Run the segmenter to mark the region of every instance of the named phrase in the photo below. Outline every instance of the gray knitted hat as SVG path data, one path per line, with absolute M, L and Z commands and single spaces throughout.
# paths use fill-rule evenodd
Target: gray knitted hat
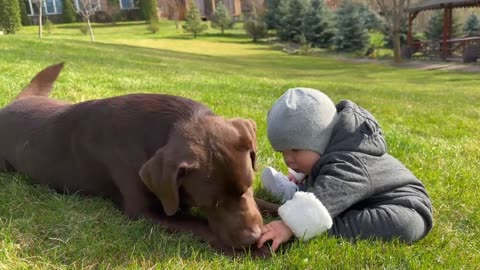
M 337 119 L 337 111 L 335 106 L 331 99 L 326 95 L 318 90 L 306 88 L 294 88 L 286 91 L 274 104 L 268 114 L 267 119 L 267 132 L 269 140 L 273 148 L 277 151 L 281 151 L 289 149 L 300 149 L 311 150 L 323 155 L 331 136 L 333 127 Z

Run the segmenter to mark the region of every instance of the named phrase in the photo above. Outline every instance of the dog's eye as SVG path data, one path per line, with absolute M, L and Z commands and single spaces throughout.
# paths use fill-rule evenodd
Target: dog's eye
M 253 170 L 256 170 L 256 166 L 255 168 L 256 162 L 256 152 L 254 151 L 250 151 L 250 157 L 252 165 Z

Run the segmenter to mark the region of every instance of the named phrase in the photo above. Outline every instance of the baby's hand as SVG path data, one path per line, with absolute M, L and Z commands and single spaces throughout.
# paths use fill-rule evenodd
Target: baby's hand
M 257 246 L 259 248 L 261 248 L 265 242 L 269 240 L 273 240 L 272 247 L 272 251 L 275 252 L 278 248 L 280 244 L 285 242 L 289 240 L 293 235 L 292 231 L 283 221 L 279 220 L 278 221 L 274 221 L 264 226 L 262 235 L 258 241 Z
M 299 182 L 293 174 L 289 172 L 289 174 L 287 176 L 288 179 L 296 184 L 300 183 Z
M 302 182 L 304 180 L 305 176 L 304 174 L 295 172 L 293 169 L 289 168 L 288 169 L 288 174 L 287 178 L 291 181 L 292 181 L 296 184 L 298 184 Z

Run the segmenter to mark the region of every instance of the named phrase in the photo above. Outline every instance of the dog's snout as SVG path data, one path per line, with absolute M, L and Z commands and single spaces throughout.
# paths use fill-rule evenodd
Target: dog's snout
M 240 244 L 240 246 L 244 247 L 252 245 L 256 243 L 260 237 L 262 233 L 260 226 L 256 225 L 251 228 L 247 229 L 244 230 L 242 240 Z

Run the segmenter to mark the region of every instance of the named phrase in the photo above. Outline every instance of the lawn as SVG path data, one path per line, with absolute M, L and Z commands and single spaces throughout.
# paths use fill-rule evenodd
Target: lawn
M 372 241 L 350 242 L 325 236 L 318 237 L 308 242 L 295 242 L 267 260 L 249 257 L 231 258 L 218 253 L 188 234 L 171 234 L 145 220 L 130 221 L 108 202 L 102 199 L 60 195 L 44 187 L 30 185 L 28 178 L 17 175 L 0 174 L 0 269 L 239 269 L 474 269 L 480 266 L 480 204 L 478 176 L 480 169 L 480 93 L 479 74 L 403 69 L 382 65 L 339 62 L 333 55 L 308 56 L 288 55 L 266 43 L 252 44 L 239 28 L 222 37 L 214 29 L 195 39 L 175 28 L 173 22 L 163 22 L 158 33 L 148 34 L 145 24 L 129 23 L 95 26 L 97 43 L 91 44 L 75 25 L 59 25 L 42 40 L 36 38 L 36 27 L 23 28 L 16 36 L 0 36 L 0 107 L 8 104 L 39 70 L 51 64 L 63 61 L 67 63 L 54 88 L 53 97 L 74 102 L 138 92 L 174 94 L 191 98 L 209 105 L 216 113 L 228 117 L 254 118 L 258 125 L 258 169 L 255 188 L 259 196 L 266 198 L 259 179 L 261 169 L 268 165 L 285 169 L 280 155 L 273 152 L 266 137 L 266 114 L 273 103 L 287 88 L 299 86 L 321 89 L 335 101 L 350 99 L 371 111 L 379 121 L 385 133 L 391 154 L 398 158 L 424 182 L 433 202 L 435 219 L 434 229 L 427 237 L 413 245 Z

